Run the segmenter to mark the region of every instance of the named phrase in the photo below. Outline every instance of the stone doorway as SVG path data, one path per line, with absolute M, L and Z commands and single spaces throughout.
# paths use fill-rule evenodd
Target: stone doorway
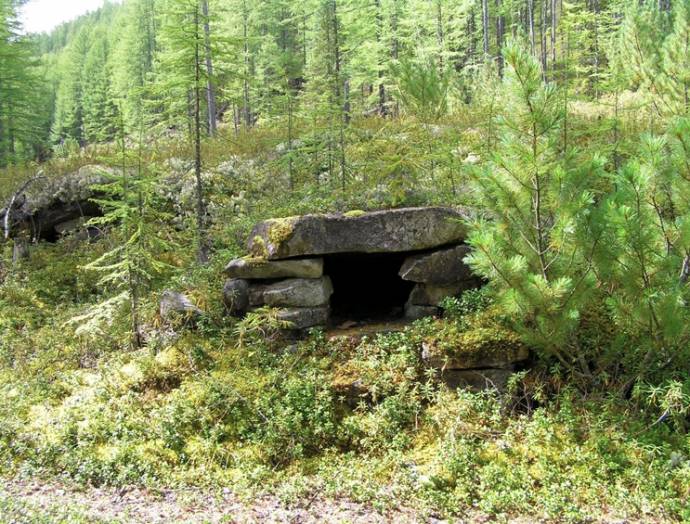
M 404 253 L 380 254 L 372 254 L 350 253 L 324 256 L 324 273 L 330 277 L 334 289 L 330 299 L 331 317 L 331 324 L 335 326 L 347 321 L 374 322 L 397 321 L 404 317 L 406 303 L 414 286 L 413 282 L 403 280 L 398 273 L 408 254 Z

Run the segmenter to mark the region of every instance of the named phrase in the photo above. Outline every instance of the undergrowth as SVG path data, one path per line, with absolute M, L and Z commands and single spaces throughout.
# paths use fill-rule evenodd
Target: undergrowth
M 317 492 L 371 503 L 379 510 L 406 504 L 430 513 L 460 517 L 478 512 L 498 517 L 522 514 L 553 520 L 580 522 L 603 511 L 622 518 L 690 520 L 690 439 L 687 435 L 688 385 L 677 380 L 654 386 L 640 384 L 628 399 L 615 393 L 616 376 L 601 377 L 602 388 L 585 393 L 570 388 L 563 370 L 536 364 L 514 376 L 506 393 L 449 391 L 422 358 L 422 346 L 432 346 L 450 356 L 459 347 L 472 351 L 519 340 L 486 292 L 474 292 L 443 302 L 444 319 L 418 321 L 403 332 L 354 339 L 334 338 L 317 329 L 300 342 L 282 340 L 269 317 L 251 316 L 242 321 L 225 318 L 221 303 L 222 267 L 230 258 L 246 254 L 244 244 L 252 225 L 260 219 L 305 213 L 433 203 L 454 204 L 470 203 L 462 159 L 473 152 L 483 153 L 483 135 L 469 122 L 449 122 L 437 139 L 449 162 L 437 164 L 434 181 L 424 177 L 425 161 L 414 154 L 425 135 L 414 122 L 381 123 L 359 122 L 348 150 L 352 174 L 346 194 L 326 178 L 308 144 L 295 155 L 299 183 L 291 193 L 284 192 L 278 132 L 257 130 L 250 139 L 228 133 L 205 144 L 215 256 L 208 267 L 196 267 L 189 251 L 181 248 L 166 255 L 170 270 L 156 279 L 142 305 L 146 347 L 136 351 L 129 349 L 127 310 L 114 313 L 100 332 L 78 337 L 69 322 L 108 295 L 93 274 L 79 269 L 108 250 L 112 236 L 91 244 L 68 237 L 56 243 L 33 245 L 30 259 L 6 270 L 0 290 L 0 471 L 6 476 L 66 476 L 84 484 L 229 486 L 245 496 L 271 491 L 290 501 Z M 157 314 L 157 298 L 165 287 L 183 291 L 207 313 L 197 326 L 167 326 Z M 187 149 L 171 142 L 154 155 L 171 175 L 187 177 Z M 584 347 L 611 342 L 606 315 L 593 310 L 584 321 Z M 179 246 L 191 245 L 185 217 L 166 232 Z M 98 159 L 87 152 L 81 159 L 64 160 L 64 170 Z M 8 513 L 24 511 L 12 502 L 0 498 L 0 507 Z M 587 143 L 586 121 L 572 123 Z

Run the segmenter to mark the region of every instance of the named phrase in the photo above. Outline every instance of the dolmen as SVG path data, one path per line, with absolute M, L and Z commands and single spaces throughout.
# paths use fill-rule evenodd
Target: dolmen
M 229 261 L 225 270 L 224 302 L 229 313 L 237 317 L 262 306 L 276 307 L 278 319 L 289 323 L 292 329 L 301 330 L 318 326 L 328 326 L 331 320 L 331 303 L 333 298 L 356 289 L 364 305 L 370 293 L 375 293 L 377 275 L 373 281 L 362 277 L 370 260 L 372 269 L 383 256 L 393 261 L 391 275 L 381 274 L 387 281 L 404 285 L 406 299 L 400 305 L 401 316 L 410 320 L 438 314 L 440 302 L 476 285 L 477 281 L 464 261 L 470 249 L 466 244 L 468 212 L 462 208 L 448 207 L 415 207 L 370 212 L 356 211 L 340 214 L 314 214 L 266 220 L 257 224 L 253 229 L 247 242 L 248 256 Z M 344 257 L 358 261 L 346 279 L 342 275 L 342 261 L 338 278 L 328 269 Z

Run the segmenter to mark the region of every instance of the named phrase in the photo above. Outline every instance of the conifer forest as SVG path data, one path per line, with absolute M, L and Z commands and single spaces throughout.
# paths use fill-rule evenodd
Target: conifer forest
M 690 523 L 690 0 L 113 0 L 40 34 L 25 29 L 23 14 L 35 0 L 0 0 L 0 523 L 219 523 L 223 522 L 482 523 Z

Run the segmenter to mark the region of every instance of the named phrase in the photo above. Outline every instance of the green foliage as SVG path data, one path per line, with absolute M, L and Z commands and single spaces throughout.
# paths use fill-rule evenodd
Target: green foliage
M 596 283 L 579 237 L 587 226 L 588 211 L 592 204 L 593 196 L 590 187 L 601 166 L 598 162 L 576 168 L 571 163 L 570 154 L 559 151 L 560 129 L 563 116 L 559 96 L 554 86 L 542 83 L 538 63 L 519 46 L 512 44 L 506 49 L 505 58 L 508 67 L 504 86 L 507 98 L 502 115 L 498 121 L 500 142 L 493 158 L 485 168 L 476 170 L 472 176 L 480 191 L 481 203 L 489 214 L 489 220 L 479 220 L 473 224 L 468 243 L 475 249 L 468 259 L 473 269 L 491 282 L 505 310 L 516 318 L 518 329 L 524 334 L 526 342 L 570 368 L 583 365 L 575 337 L 581 312 Z M 589 375 L 586 365 L 581 371 Z
M 50 106 L 56 157 L 41 166 L 49 177 L 72 172 L 109 154 L 110 182 L 99 189 L 106 216 L 94 222 L 106 234 L 91 244 L 72 236 L 31 246 L 32 259 L 0 270 L 0 469 L 3 474 L 63 475 L 84 483 L 228 486 L 301 497 L 307 492 L 359 499 L 380 507 L 410 506 L 451 519 L 541 518 L 576 522 L 605 511 L 610 518 L 688 520 L 688 462 L 687 295 L 690 130 L 683 95 L 687 80 L 687 3 L 645 2 L 643 7 L 620 1 L 550 3 L 488 2 L 488 54 L 482 53 L 481 3 L 453 0 L 256 2 L 211 0 L 208 20 L 194 0 L 132 0 L 112 5 L 36 39 L 45 71 L 22 67 L 33 53 L 26 39 L 1 33 L 2 72 L 17 73 L 17 85 L 0 80 L 0 139 L 5 162 L 35 157 L 47 140 Z M 417 322 L 401 333 L 340 339 L 315 331 L 305 340 L 287 340 L 274 310 L 258 310 L 237 321 L 223 317 L 219 291 L 224 262 L 244 253 L 244 243 L 255 221 L 304 213 L 429 204 L 470 204 L 482 219 L 473 225 L 471 262 L 490 286 L 444 301 L 444 318 Z M 538 351 L 503 394 L 448 391 L 422 357 L 460 358 L 526 349 L 526 343 Z M 216 252 L 206 267 L 194 264 L 187 220 L 196 197 L 187 132 L 195 120 L 207 209 L 201 214 Z M 208 313 L 195 327 L 161 323 L 156 314 L 159 290 L 183 289 Z M 40 109 L 10 155 L 7 122 L 30 107 L 27 87 L 38 74 L 47 79 Z M 217 87 L 222 122 L 215 139 L 205 134 L 208 81 Z M 37 168 L 31 164 L 4 170 L 3 199 Z M 496 37 L 498 28 L 530 39 L 530 16 L 540 37 L 528 51 Z M 5 26 L 14 35 L 15 3 L 0 1 Z M 76 336 L 64 323 L 77 318 L 99 336 Z M 0 495 L 0 515 L 28 511 Z M 148 346 L 134 351 L 122 341 L 140 333 Z M 504 80 L 493 61 L 505 50 Z M 209 49 L 216 71 L 212 75 L 204 62 Z M 210 22 L 211 46 L 203 35 L 204 21 Z M 133 152 L 122 128 L 140 144 Z M 157 125 L 141 131 L 141 119 Z
M 404 107 L 412 114 L 417 116 L 421 119 L 436 122 L 448 112 L 448 102 L 451 74 L 447 71 L 439 72 L 437 65 L 432 63 L 421 64 L 410 61 L 402 61 L 394 71 L 400 97 Z
M 77 326 L 76 335 L 91 335 L 101 333 L 100 326 L 114 317 L 116 312 L 125 302 L 129 302 L 132 323 L 131 334 L 136 348 L 141 346 L 139 328 L 139 302 L 142 294 L 159 274 L 170 269 L 170 265 L 161 260 L 161 254 L 173 248 L 172 244 L 166 239 L 164 226 L 167 215 L 155 206 L 159 181 L 156 173 L 148 170 L 142 163 L 142 150 L 135 157 L 125 149 L 124 125 L 121 121 L 119 142 L 120 156 L 112 161 L 117 163 L 118 171 L 104 172 L 104 176 L 111 179 L 109 183 L 101 184 L 97 189 L 107 197 L 95 200 L 105 212 L 103 216 L 91 219 L 89 225 L 104 228 L 115 225 L 122 237 L 115 247 L 88 264 L 83 269 L 101 272 L 100 285 L 120 293 L 89 309 L 85 314 L 76 317 L 69 322 Z

